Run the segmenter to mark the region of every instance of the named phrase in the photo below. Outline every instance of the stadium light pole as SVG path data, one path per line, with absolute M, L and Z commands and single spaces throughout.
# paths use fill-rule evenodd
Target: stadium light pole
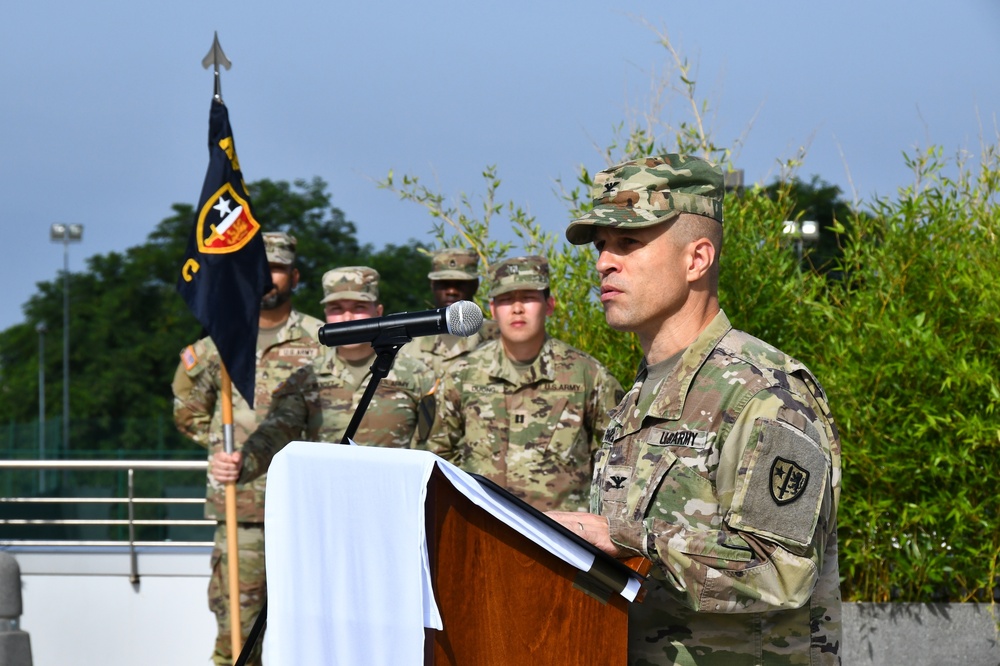
M 39 384 L 39 436 L 38 441 L 39 457 L 40 461 L 45 459 L 45 385 L 44 340 L 47 328 L 44 322 L 40 322 L 36 325 L 39 341 L 39 358 L 38 362 Z M 39 494 L 44 493 L 45 479 L 45 473 L 44 469 L 39 469 Z
M 744 185 L 744 169 L 731 169 L 728 171 L 724 172 L 724 187 L 727 193 L 734 192 L 741 195 Z
M 52 242 L 61 242 L 64 247 L 64 321 L 63 378 L 63 443 L 64 451 L 68 453 L 69 447 L 70 417 L 69 394 L 69 259 L 68 250 L 70 242 L 78 242 L 82 240 L 83 224 L 72 224 L 56 223 L 51 225 L 50 236 Z

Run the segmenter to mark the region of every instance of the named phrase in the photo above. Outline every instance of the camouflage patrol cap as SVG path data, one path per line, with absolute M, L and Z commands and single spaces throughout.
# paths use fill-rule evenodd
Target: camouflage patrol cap
M 462 248 L 446 248 L 436 253 L 432 259 L 432 269 L 427 278 L 433 280 L 478 280 L 478 270 L 479 256 L 474 250 Z
M 324 297 L 319 303 L 323 304 L 338 300 L 351 300 L 377 302 L 379 297 L 379 273 L 373 268 L 362 266 L 353 266 L 334 269 L 327 272 L 323 275 L 322 282 Z
M 490 271 L 491 286 L 488 295 L 490 299 L 505 293 L 522 290 L 543 290 L 549 288 L 549 266 L 547 260 L 540 256 L 524 256 L 505 260 L 493 266 Z
M 624 162 L 596 174 L 591 191 L 593 209 L 569 224 L 565 235 L 569 242 L 577 245 L 591 242 L 596 227 L 643 228 L 671 220 L 683 212 L 706 216 L 723 223 L 724 176 L 720 168 L 700 158 L 675 154 L 667 154 Z
M 283 232 L 263 232 L 263 237 L 268 264 L 292 265 L 295 261 L 297 241 L 295 237 Z

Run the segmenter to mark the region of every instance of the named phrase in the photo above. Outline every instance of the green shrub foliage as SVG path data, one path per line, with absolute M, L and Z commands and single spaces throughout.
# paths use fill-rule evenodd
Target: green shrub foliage
M 792 179 L 729 194 L 726 201 L 720 303 L 736 326 L 768 341 L 810 366 L 829 394 L 843 444 L 843 491 L 839 517 L 840 561 L 844 599 L 862 601 L 949 601 L 992 600 L 1000 554 L 996 479 L 1000 474 L 997 452 L 1000 436 L 997 309 L 1000 298 L 996 198 L 1000 167 L 994 148 L 987 147 L 977 164 L 947 164 L 939 147 L 905 159 L 914 172 L 914 185 L 853 210 L 841 201 L 826 201 L 830 216 L 819 253 L 807 245 L 803 257 L 782 233 L 782 221 L 799 218 L 812 208 L 817 191 L 836 198 L 840 191 L 813 180 L 811 184 Z M 426 207 L 434 219 L 438 245 L 468 245 L 480 251 L 485 264 L 516 253 L 544 253 L 550 259 L 558 306 L 548 332 L 598 357 L 628 387 L 642 354 L 634 337 L 607 328 L 597 299 L 593 249 L 568 245 L 559 233 L 544 232 L 516 203 L 496 204 L 499 181 L 495 168 L 485 170 L 486 190 L 481 208 L 465 195 L 455 209 L 407 175 L 400 183 L 390 175 L 381 185 Z M 728 155 L 681 128 L 672 145 L 724 161 Z M 575 188 L 565 194 L 569 220 L 587 206 L 588 169 L 581 169 Z M 623 159 L 668 149 L 635 131 L 617 157 Z M 505 215 L 520 240 L 520 247 L 490 239 L 490 221 Z

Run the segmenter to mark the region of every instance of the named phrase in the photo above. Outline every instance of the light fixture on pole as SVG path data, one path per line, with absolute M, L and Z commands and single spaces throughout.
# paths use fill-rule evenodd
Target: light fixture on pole
M 819 224 L 815 221 L 807 220 L 787 220 L 783 222 L 783 227 L 782 231 L 785 236 L 795 241 L 797 258 L 800 265 L 803 257 L 803 248 L 804 242 L 812 243 L 818 241 L 820 236 Z
M 45 383 L 44 354 L 45 350 L 44 339 L 47 328 L 44 322 L 40 322 L 36 325 L 39 341 L 39 357 L 38 362 L 39 384 L 39 426 L 38 441 L 39 459 L 44 461 L 45 457 Z M 45 474 L 44 469 L 39 469 L 39 495 L 43 494 L 45 489 Z
M 69 447 L 70 418 L 69 395 L 69 269 L 68 248 L 70 242 L 78 242 L 82 240 L 83 224 L 72 224 L 56 223 L 51 225 L 50 237 L 53 242 L 61 242 L 64 246 L 64 338 L 63 361 L 63 443 L 64 451 L 68 453 Z

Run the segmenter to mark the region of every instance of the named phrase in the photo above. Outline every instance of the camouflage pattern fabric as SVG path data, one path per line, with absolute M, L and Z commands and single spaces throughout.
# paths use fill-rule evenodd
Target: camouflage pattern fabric
M 352 300 L 378 303 L 379 297 L 379 285 L 380 275 L 375 269 L 363 266 L 350 266 L 333 269 L 323 274 L 322 282 L 325 297 L 319 302 L 323 304 L 338 300 Z
M 446 248 L 433 255 L 431 270 L 427 277 L 432 280 L 478 280 L 478 271 L 479 257 L 475 250 L 463 248 Z
M 208 458 L 223 449 L 220 365 L 218 353 L 211 338 L 204 338 L 181 351 L 181 361 L 173 382 L 175 424 L 181 432 L 208 449 Z M 273 389 L 299 368 L 313 360 L 322 348 L 314 339 L 322 321 L 293 310 L 278 334 L 276 343 L 264 350 L 258 349 L 254 399 L 255 409 L 251 409 L 237 391 L 233 391 L 234 444 L 238 450 L 267 412 Z M 265 476 L 252 483 L 236 485 L 240 578 L 241 627 L 245 639 L 263 603 L 266 586 L 263 535 Z M 215 612 L 218 628 L 214 659 L 217 664 L 232 664 L 227 569 L 226 561 L 225 525 L 222 521 L 216 531 L 216 543 L 212 558 L 212 575 L 209 586 L 209 607 Z M 206 518 L 225 521 L 225 489 L 208 474 L 207 479 L 206 506 Z M 260 665 L 259 648 L 248 664 Z
M 723 222 L 724 176 L 720 168 L 700 158 L 675 154 L 668 154 L 628 161 L 595 174 L 591 191 L 592 209 L 569 224 L 565 235 L 572 244 L 585 244 L 592 241 L 595 227 L 643 228 L 671 220 L 683 212 L 702 215 Z
M 528 290 L 535 290 L 539 291 L 549 289 L 550 285 L 550 272 L 548 262 L 545 257 L 534 255 L 506 259 L 492 266 L 490 272 L 490 287 L 487 296 L 492 299 L 499 295 L 515 291 Z
M 499 328 L 494 320 L 484 319 L 483 325 L 477 333 L 471 336 L 464 337 L 447 334 L 435 336 L 422 336 L 403 347 L 400 353 L 418 359 L 429 367 L 438 378 L 443 375 L 446 367 L 454 360 L 470 352 L 485 342 L 499 338 Z M 427 277 L 432 281 L 450 280 L 455 281 L 478 281 L 479 257 L 475 250 L 463 248 L 446 248 L 435 253 L 432 257 L 432 267 Z
M 244 523 L 238 526 L 237 533 L 239 572 L 240 615 L 241 637 L 246 641 L 256 619 L 263 607 L 266 597 L 264 530 L 263 524 Z M 211 559 L 211 573 L 208 590 L 209 607 L 217 617 L 218 631 L 212 659 L 215 664 L 229 666 L 234 663 L 236 657 L 232 653 L 229 607 L 228 554 L 225 524 L 219 524 L 215 532 L 215 542 Z M 263 640 L 259 638 L 247 661 L 248 666 L 260 666 Z
M 644 602 L 631 605 L 629 617 L 629 664 L 783 665 L 840 663 L 841 621 L 836 524 L 841 478 L 839 437 L 822 388 L 806 367 L 763 342 L 733 328 L 722 311 L 683 354 L 676 369 L 640 404 L 636 403 L 646 370 L 641 366 L 637 382 L 614 413 L 596 463 L 591 511 L 608 516 L 612 540 L 629 554 L 640 554 L 654 561 L 650 588 Z
M 445 373 L 447 367 L 455 360 L 469 353 L 484 343 L 499 338 L 499 328 L 496 322 L 485 318 L 483 324 L 477 333 L 471 336 L 465 337 L 447 334 L 415 338 L 401 349 L 400 354 L 419 360 L 429 367 L 436 378 L 442 377 Z
M 174 417 L 176 425 L 181 432 L 208 449 L 208 459 L 224 448 L 222 425 L 220 359 L 211 338 L 204 338 L 181 352 L 182 359 L 174 385 Z M 293 310 L 278 335 L 278 342 L 265 350 L 258 349 L 254 400 L 255 408 L 251 409 L 237 391 L 233 391 L 234 443 L 237 451 L 268 412 L 273 391 L 294 372 L 315 359 L 322 348 L 314 338 L 322 324 L 320 320 Z M 263 523 L 265 478 L 255 483 L 237 485 L 237 518 L 239 522 Z M 208 475 L 205 518 L 221 520 L 225 517 L 225 488 Z M 193 360 L 195 364 L 188 369 L 187 364 Z
M 255 478 L 266 470 L 273 456 L 290 441 L 301 440 L 340 443 L 372 374 L 368 371 L 360 382 L 333 349 L 324 349 L 322 356 L 293 374 L 275 393 L 268 416 L 248 439 L 243 448 L 244 458 L 240 482 Z M 422 444 L 417 435 L 417 414 L 420 401 L 432 388 L 434 379 L 429 369 L 423 363 L 405 356 L 397 356 L 392 369 L 379 384 L 354 437 L 357 444 L 401 448 L 413 448 Z
M 294 265 L 296 254 L 297 239 L 293 236 L 285 232 L 264 232 L 262 236 L 265 246 L 266 259 L 269 264 L 275 264 L 289 266 Z
M 208 360 L 213 356 L 217 356 L 217 351 L 211 339 L 206 337 L 184 348 L 180 353 L 181 360 L 177 367 L 171 384 L 173 399 L 173 412 L 175 425 L 179 432 L 203 447 L 208 448 L 208 437 L 214 412 L 214 401 L 212 409 L 197 408 L 193 405 L 188 406 L 194 386 L 194 380 L 208 367 Z
M 438 387 L 436 417 L 427 442 L 428 449 L 469 472 L 481 474 L 541 510 L 583 510 L 587 505 L 595 451 L 600 445 L 610 411 L 624 394 L 618 381 L 595 359 L 556 339 L 548 338 L 532 365 L 519 369 L 508 359 L 499 341 L 489 342 L 454 363 Z

